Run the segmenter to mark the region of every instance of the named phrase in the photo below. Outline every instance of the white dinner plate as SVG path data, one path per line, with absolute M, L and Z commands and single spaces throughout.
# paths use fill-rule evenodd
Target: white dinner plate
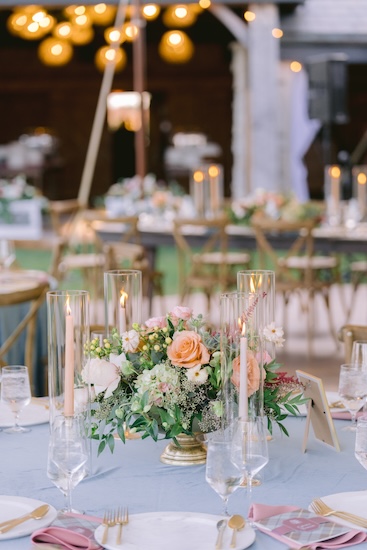
M 46 503 L 35 499 L 33 499 L 24 497 L 0 495 L 0 523 L 1 523 L 9 519 L 13 519 L 31 512 L 38 507 Z M 17 538 L 29 535 L 38 529 L 46 527 L 53 522 L 57 515 L 56 509 L 50 505 L 50 507 L 46 515 L 39 520 L 33 519 L 28 520 L 9 531 L 0 535 L 0 541 L 10 539 Z
M 129 516 L 129 524 L 123 527 L 121 545 L 116 544 L 117 525 L 108 529 L 108 542 L 103 546 L 108 550 L 157 550 L 214 550 L 218 532 L 216 526 L 217 522 L 223 517 L 214 515 L 185 512 L 156 512 L 138 514 Z M 235 550 L 243 550 L 251 545 L 255 539 L 255 532 L 249 525 L 242 530 L 237 532 L 237 537 Z M 232 530 L 226 527 L 223 538 L 223 548 L 229 548 L 232 534 Z M 105 527 L 101 525 L 95 530 L 95 539 L 100 545 L 101 543 Z
M 335 510 L 352 513 L 366 519 L 367 521 L 367 490 L 363 491 L 339 493 L 320 497 L 328 506 Z M 366 530 L 350 522 L 348 522 L 336 516 L 328 516 L 336 522 L 340 523 L 354 529 Z
M 34 398 L 33 397 L 31 403 L 22 410 L 20 414 L 20 418 L 19 422 L 21 426 L 29 426 L 47 423 L 49 420 L 49 409 L 47 400 Z M 14 415 L 6 405 L 0 402 L 0 428 L 4 428 L 12 426 L 14 423 Z

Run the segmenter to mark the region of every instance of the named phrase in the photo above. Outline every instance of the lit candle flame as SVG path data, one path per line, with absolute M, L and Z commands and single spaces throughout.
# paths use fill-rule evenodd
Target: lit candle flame
M 70 301 L 70 297 L 68 295 L 66 302 L 66 307 L 65 305 L 66 310 L 66 314 L 69 315 L 71 315 Z
M 125 308 L 127 299 L 128 298 L 128 294 L 122 289 L 121 288 L 121 292 L 120 303 L 121 307 Z
M 238 320 L 238 324 L 239 328 L 241 331 L 241 336 L 245 336 L 246 332 L 246 323 L 244 321 L 243 322 L 239 316 Z
M 250 289 L 252 293 L 255 293 L 256 291 L 256 287 L 253 279 L 251 276 L 250 283 Z

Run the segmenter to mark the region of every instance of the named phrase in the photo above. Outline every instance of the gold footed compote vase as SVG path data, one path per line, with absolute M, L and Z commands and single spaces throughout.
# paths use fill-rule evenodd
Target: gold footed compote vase
M 180 466 L 186 466 L 204 464 L 206 461 L 206 447 L 196 437 L 184 434 L 180 434 L 175 437 L 177 443 L 173 440 L 167 445 L 160 458 L 161 462 L 171 465 Z

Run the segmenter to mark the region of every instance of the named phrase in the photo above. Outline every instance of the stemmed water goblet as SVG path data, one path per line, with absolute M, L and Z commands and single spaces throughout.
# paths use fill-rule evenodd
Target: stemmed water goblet
M 242 476 L 240 469 L 231 461 L 231 440 L 227 433 L 221 432 L 209 437 L 207 447 L 206 472 L 206 481 L 222 499 L 224 504 L 224 515 L 228 517 L 228 499 L 231 494 L 240 487 Z
M 27 367 L 22 365 L 14 365 L 10 366 L 2 367 L 1 388 L 1 401 L 9 407 L 14 414 L 14 425 L 4 430 L 5 433 L 12 434 L 22 433 L 30 431 L 30 429 L 19 425 L 19 418 L 21 411 L 31 402 L 31 394 L 29 376 Z
M 253 477 L 268 463 L 269 459 L 267 441 L 267 434 L 262 417 L 252 417 L 247 419 L 238 418 L 234 426 L 231 450 L 231 461 L 238 467 L 246 481 L 248 504 L 248 509 L 250 508 L 252 496 Z
M 357 413 L 364 404 L 365 404 L 367 396 L 367 369 L 364 369 L 361 364 L 354 363 L 342 364 L 340 370 L 338 392 L 340 400 L 351 415 L 351 424 L 342 429 L 356 431 L 356 419 Z
M 47 475 L 65 496 L 65 508 L 61 511 L 66 512 L 76 512 L 72 507 L 72 501 L 71 497 L 73 488 L 86 476 L 86 465 L 89 456 L 86 430 L 85 425 L 85 418 L 83 414 L 71 416 L 60 415 L 55 418 L 52 424 L 51 429 L 48 453 L 48 464 Z
M 362 417 L 357 420 L 355 447 L 355 456 L 362 466 L 367 470 L 367 418 Z
M 363 368 L 367 370 L 367 341 L 355 340 L 353 343 L 352 348 L 351 359 L 351 363 L 356 363 L 360 364 Z M 363 412 L 367 414 L 367 404 L 365 401 L 363 408 Z

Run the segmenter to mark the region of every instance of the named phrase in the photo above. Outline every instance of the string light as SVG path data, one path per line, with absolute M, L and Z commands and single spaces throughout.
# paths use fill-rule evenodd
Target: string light
M 73 55 L 73 49 L 71 45 L 68 41 L 60 39 L 53 37 L 49 37 L 41 42 L 38 48 L 38 53 L 39 57 L 44 64 L 51 66 L 61 66 L 67 64 L 71 59 Z
M 126 66 L 127 60 L 125 51 L 120 48 L 116 48 L 109 46 L 103 46 L 97 50 L 95 57 L 95 62 L 96 66 L 99 70 L 103 72 L 105 68 L 108 64 L 115 63 L 115 71 L 117 72 L 122 70 Z

